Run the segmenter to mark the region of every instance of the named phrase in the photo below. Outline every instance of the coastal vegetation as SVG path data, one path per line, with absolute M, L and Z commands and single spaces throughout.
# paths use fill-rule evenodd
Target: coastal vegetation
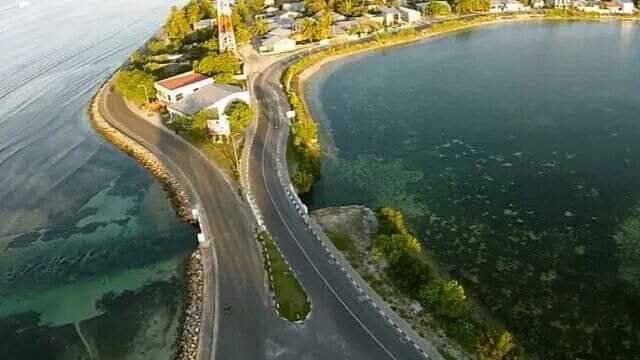
M 139 107 L 147 104 L 150 98 L 154 98 L 156 91 L 153 85 L 154 81 L 153 77 L 143 71 L 134 69 L 135 70 L 129 70 L 121 71 L 117 76 L 115 82 L 115 89 L 123 95 L 129 101 Z
M 288 264 L 282 256 L 277 246 L 269 234 L 265 232 L 261 232 L 257 237 L 262 246 L 265 269 L 269 277 L 269 283 L 275 302 L 276 310 L 281 316 L 290 321 L 299 321 L 305 319 L 311 310 L 310 302 L 306 293 L 302 287 Z
M 464 288 L 456 281 L 443 278 L 433 271 L 423 255 L 420 243 L 408 230 L 403 215 L 397 210 L 385 207 L 378 210 L 379 229 L 372 248 L 373 258 L 384 263 L 383 268 L 388 280 L 404 294 L 418 301 L 432 316 L 444 330 L 448 336 L 456 340 L 467 350 L 484 359 L 515 359 L 521 357 L 521 351 L 510 333 L 502 329 L 491 327 L 484 322 L 475 318 L 467 300 Z

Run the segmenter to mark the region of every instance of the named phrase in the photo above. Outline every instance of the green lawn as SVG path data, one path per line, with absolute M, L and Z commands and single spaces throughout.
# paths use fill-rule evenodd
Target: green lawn
M 275 300 L 279 304 L 278 313 L 283 317 L 291 321 L 295 321 L 305 319 L 310 311 L 310 303 L 307 295 L 295 276 L 289 266 L 284 260 L 279 250 L 272 239 L 267 233 L 263 232 L 258 236 L 261 242 L 265 251 L 268 255 L 269 263 L 267 261 L 265 256 L 265 268 L 268 274 L 273 277 L 273 281 L 270 281 L 270 285 L 275 295 Z
M 239 178 L 236 170 L 232 144 L 212 144 L 204 137 L 201 129 L 190 129 L 181 131 L 180 134 L 184 139 L 198 148 L 215 164 L 227 175 L 236 180 Z M 241 147 L 237 149 L 239 158 L 241 154 Z

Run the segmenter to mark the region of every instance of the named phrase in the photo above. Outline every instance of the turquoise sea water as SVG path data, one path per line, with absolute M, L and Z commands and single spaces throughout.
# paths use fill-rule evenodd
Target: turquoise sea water
M 322 141 L 325 150 L 322 177 L 306 200 L 314 207 L 361 203 L 373 206 L 389 205 L 403 210 L 433 256 L 523 342 L 526 348 L 545 359 L 640 359 L 640 234 L 640 71 L 640 26 L 628 23 L 546 23 L 532 22 L 488 27 L 401 47 L 364 54 L 327 66 L 306 83 L 306 96 L 314 116 L 322 122 Z
M 172 2 L 164 0 L 139 1 L 127 0 L 104 1 L 90 0 L 33 1 L 29 7 L 18 7 L 17 1 L 0 4 L 0 42 L 4 51 L 0 51 L 0 179 L 0 359 L 169 359 L 176 336 L 182 292 L 182 265 L 185 254 L 195 247 L 195 234 L 192 228 L 178 220 L 161 186 L 134 161 L 105 142 L 91 127 L 86 113 L 90 99 L 101 82 L 136 48 L 145 41 L 162 22 Z

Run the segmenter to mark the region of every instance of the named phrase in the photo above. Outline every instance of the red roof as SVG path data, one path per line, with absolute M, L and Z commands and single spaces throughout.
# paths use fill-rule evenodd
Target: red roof
M 204 75 L 197 73 L 187 73 L 187 74 L 175 76 L 176 77 L 169 78 L 159 82 L 158 84 L 163 87 L 169 90 L 173 90 L 187 85 L 207 79 L 208 77 Z

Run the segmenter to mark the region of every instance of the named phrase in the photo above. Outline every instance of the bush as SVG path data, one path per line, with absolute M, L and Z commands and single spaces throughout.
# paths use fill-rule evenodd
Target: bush
M 231 75 L 238 73 L 240 70 L 240 62 L 232 53 L 228 53 L 219 54 L 211 53 L 198 62 L 194 68 L 197 72 L 215 77 L 217 76 L 226 74 Z
M 147 49 L 152 55 L 156 55 L 165 54 L 169 51 L 167 46 L 166 45 L 163 41 L 150 41 L 147 45 Z
M 228 117 L 232 133 L 235 134 L 242 132 L 247 126 L 251 122 L 252 116 L 252 111 L 248 104 L 241 101 L 234 101 L 226 109 L 225 113 Z
M 148 74 L 140 70 L 131 70 L 129 71 L 123 71 L 119 72 L 115 81 L 115 87 L 116 91 L 123 95 L 124 98 L 139 107 L 145 104 L 150 99 L 155 97 L 156 91 L 154 87 L 154 79 Z M 148 94 L 149 99 L 146 98 Z

